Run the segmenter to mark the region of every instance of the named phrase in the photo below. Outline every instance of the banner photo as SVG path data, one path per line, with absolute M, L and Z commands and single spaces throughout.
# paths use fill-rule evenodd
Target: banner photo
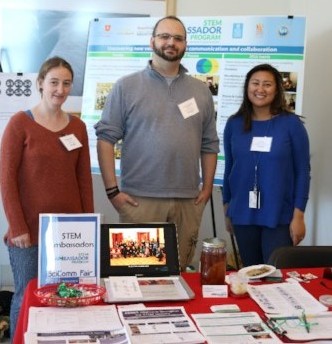
M 276 67 L 282 74 L 287 102 L 297 114 L 301 114 L 304 78 L 305 30 L 306 18 L 289 16 L 242 16 L 212 17 L 180 17 L 187 29 L 187 51 L 182 62 L 192 76 L 201 80 L 209 87 L 215 104 L 218 135 L 220 139 L 220 150 L 214 184 L 222 186 L 223 180 L 224 163 L 223 140 L 223 131 L 227 118 L 237 110 L 242 100 L 245 75 L 255 64 L 268 63 Z M 89 133 L 92 167 L 93 173 L 100 173 L 96 150 L 96 138 L 93 126 L 100 118 L 106 97 L 119 77 L 145 68 L 152 53 L 149 44 L 153 28 L 158 18 L 101 18 L 90 23 L 82 106 L 82 118 L 86 121 Z M 121 141 L 116 147 L 116 166 L 117 172 L 120 176 Z

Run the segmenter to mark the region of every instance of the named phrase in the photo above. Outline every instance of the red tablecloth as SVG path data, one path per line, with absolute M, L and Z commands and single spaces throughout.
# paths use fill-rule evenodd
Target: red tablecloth
M 163 306 L 167 305 L 176 306 L 184 306 L 188 314 L 197 313 L 209 313 L 211 305 L 220 304 L 236 304 L 240 307 L 241 311 L 254 311 L 263 316 L 263 313 L 259 306 L 250 298 L 236 298 L 232 297 L 224 298 L 202 298 L 202 290 L 200 282 L 200 273 L 182 273 L 183 276 L 195 294 L 195 298 L 192 300 L 181 302 L 174 301 L 168 302 L 150 302 L 145 305 L 150 306 Z M 34 294 L 34 291 L 37 287 L 37 280 L 33 279 L 27 286 L 21 308 L 16 330 L 15 337 L 13 343 L 16 344 L 24 344 L 23 338 L 28 326 L 29 307 L 34 306 L 38 307 L 42 306 L 38 301 Z M 311 272 L 320 278 L 312 280 L 308 283 L 302 283 L 303 287 L 318 299 L 320 295 L 327 294 L 332 294 L 332 290 L 330 290 L 321 284 L 321 281 L 324 280 L 325 284 L 332 288 L 332 280 L 323 279 L 323 268 L 312 268 L 308 269 L 295 269 L 301 273 L 306 273 Z M 295 270 L 294 269 L 283 269 L 282 271 L 285 279 L 287 271 Z

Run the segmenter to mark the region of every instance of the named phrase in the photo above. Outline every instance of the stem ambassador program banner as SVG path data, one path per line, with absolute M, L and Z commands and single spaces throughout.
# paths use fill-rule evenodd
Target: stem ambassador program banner
M 237 110 L 242 100 L 243 86 L 246 73 L 255 65 L 262 63 L 269 63 L 273 65 L 282 73 L 286 95 L 286 100 L 296 113 L 301 114 L 304 73 L 305 29 L 306 21 L 305 17 L 282 16 L 228 16 L 226 17 L 181 17 L 186 26 L 188 47 L 182 62 L 192 76 L 201 80 L 209 87 L 214 98 L 220 147 L 217 170 L 215 178 L 215 185 L 222 185 L 224 166 L 223 131 L 227 118 Z M 82 117 L 87 124 L 90 144 L 92 168 L 94 173 L 100 173 L 96 150 L 96 139 L 93 126 L 100 118 L 107 94 L 111 91 L 113 84 L 122 76 L 144 68 L 151 57 L 151 51 L 149 44 L 153 26 L 159 18 L 99 18 L 90 23 L 83 94 L 82 111 Z M 115 146 L 117 159 L 116 164 L 117 173 L 120 174 L 121 142 Z

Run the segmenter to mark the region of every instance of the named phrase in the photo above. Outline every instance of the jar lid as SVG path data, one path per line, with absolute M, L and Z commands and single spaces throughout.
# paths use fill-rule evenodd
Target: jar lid
M 332 295 L 322 295 L 319 297 L 319 301 L 323 304 L 328 307 L 331 307 L 332 305 Z
M 205 247 L 218 248 L 222 248 L 226 247 L 226 243 L 225 240 L 217 238 L 208 238 L 203 240 L 203 246 Z

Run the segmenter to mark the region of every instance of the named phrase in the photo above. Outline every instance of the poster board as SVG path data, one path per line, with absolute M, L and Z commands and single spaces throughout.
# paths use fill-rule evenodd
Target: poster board
M 246 73 L 255 65 L 262 63 L 269 63 L 276 67 L 282 74 L 285 81 L 290 79 L 295 86 L 286 91 L 286 98 L 288 102 L 293 104 L 294 110 L 297 114 L 302 114 L 302 99 L 304 79 L 305 28 L 306 24 L 306 17 L 283 16 L 232 16 L 180 17 L 187 29 L 187 51 L 181 63 L 186 67 L 191 75 L 205 82 L 210 89 L 214 100 L 217 117 L 217 129 L 220 142 L 220 150 L 214 184 L 222 186 L 224 166 L 223 131 L 227 118 L 237 110 L 242 100 L 243 86 Z M 149 43 L 153 27 L 159 18 L 101 18 L 90 23 L 82 104 L 82 118 L 87 124 L 89 135 L 92 169 L 94 173 L 100 173 L 97 156 L 96 145 L 97 141 L 93 126 L 100 118 L 103 106 L 107 95 L 111 90 L 113 85 L 120 77 L 144 68 L 152 55 Z M 121 143 L 116 148 L 116 172 L 120 176 Z

